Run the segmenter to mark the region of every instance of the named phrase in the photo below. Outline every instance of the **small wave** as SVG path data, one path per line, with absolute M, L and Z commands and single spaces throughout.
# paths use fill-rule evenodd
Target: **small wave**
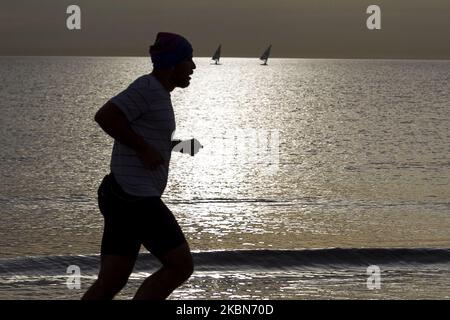
M 289 270 L 309 267 L 330 268 L 336 266 L 347 266 L 390 265 L 407 265 L 450 264 L 450 249 L 414 248 L 395 249 L 389 248 L 351 248 L 347 249 L 339 248 L 332 248 L 328 249 L 286 250 L 233 250 L 193 252 L 194 263 L 197 271 L 230 270 L 241 270 L 254 269 L 263 270 L 276 269 Z M 79 266 L 83 273 L 97 273 L 100 261 L 99 255 L 80 255 L 78 256 L 58 256 L 24 257 L 9 259 L 0 259 L 0 276 L 6 276 L 26 274 L 50 274 L 54 275 L 65 274 L 68 266 L 73 265 Z M 159 267 L 160 263 L 151 254 L 141 253 L 135 267 L 135 271 L 147 271 Z
M 269 199 L 247 199 L 241 198 L 243 199 L 235 198 L 195 198 L 191 200 L 167 200 L 166 203 L 175 204 L 187 204 L 208 203 L 273 203 L 284 202 L 284 201 Z

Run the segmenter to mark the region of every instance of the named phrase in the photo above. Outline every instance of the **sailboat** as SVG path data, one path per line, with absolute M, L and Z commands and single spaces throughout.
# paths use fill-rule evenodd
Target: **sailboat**
M 215 65 L 218 65 L 219 63 L 220 58 L 221 54 L 221 45 L 219 45 L 219 46 L 216 50 L 212 58 L 212 60 L 215 60 Z
M 261 65 L 267 65 L 268 58 L 269 58 L 272 45 L 268 45 L 270 46 L 265 50 L 263 54 L 261 55 L 260 60 L 262 60 L 265 62 Z

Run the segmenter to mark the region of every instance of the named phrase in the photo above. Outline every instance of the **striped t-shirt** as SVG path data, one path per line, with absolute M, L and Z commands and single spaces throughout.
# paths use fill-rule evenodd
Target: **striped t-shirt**
M 137 196 L 147 197 L 152 196 L 161 196 L 167 184 L 170 158 L 171 154 L 171 140 L 175 127 L 175 119 L 170 94 L 153 75 L 149 74 L 140 77 L 130 84 L 129 87 L 114 97 L 110 101 L 118 107 L 126 116 L 133 130 L 160 153 L 165 161 L 163 165 L 158 166 L 155 170 L 146 169 L 134 150 L 115 140 L 111 159 L 111 170 L 117 181 L 126 193 Z

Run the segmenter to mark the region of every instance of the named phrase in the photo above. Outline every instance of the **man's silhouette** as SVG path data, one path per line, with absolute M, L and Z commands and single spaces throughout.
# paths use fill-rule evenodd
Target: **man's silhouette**
M 132 271 L 140 249 L 141 244 L 162 262 L 162 267 L 145 280 L 136 293 L 134 299 L 165 299 L 176 288 L 189 278 L 193 271 L 193 262 L 189 246 L 174 216 L 160 199 L 167 183 L 170 157 L 172 149 L 179 141 L 171 141 L 172 134 L 175 129 L 175 122 L 170 93 L 177 87 L 186 88 L 190 83 L 190 76 L 196 67 L 193 61 L 193 52 L 191 44 L 182 36 L 170 33 L 158 33 L 156 40 L 149 50 L 153 64 L 153 72 L 139 77 L 126 89 L 108 101 L 95 115 L 95 120 L 105 132 L 115 139 L 111 159 L 111 173 L 105 176 L 98 190 L 98 199 L 100 211 L 104 217 L 104 228 L 101 246 L 101 264 L 98 278 L 84 295 L 82 299 L 112 299 L 125 285 Z

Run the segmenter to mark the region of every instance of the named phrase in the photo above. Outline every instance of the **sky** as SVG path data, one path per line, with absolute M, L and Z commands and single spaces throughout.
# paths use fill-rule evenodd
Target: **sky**
M 222 44 L 222 56 L 237 57 L 259 57 L 268 45 L 272 44 L 272 57 L 305 58 L 375 58 L 450 59 L 450 0 L 221 0 L 38 0 L 2 0 L 0 6 L 0 55 L 30 55 L 147 56 L 148 46 L 153 42 L 158 31 L 168 31 L 182 34 L 193 44 L 195 56 L 211 56 L 219 44 Z M 67 6 L 75 4 L 81 8 L 81 30 L 68 30 L 66 26 Z M 366 25 L 368 5 L 377 4 L 381 10 L 381 30 L 369 30 Z

